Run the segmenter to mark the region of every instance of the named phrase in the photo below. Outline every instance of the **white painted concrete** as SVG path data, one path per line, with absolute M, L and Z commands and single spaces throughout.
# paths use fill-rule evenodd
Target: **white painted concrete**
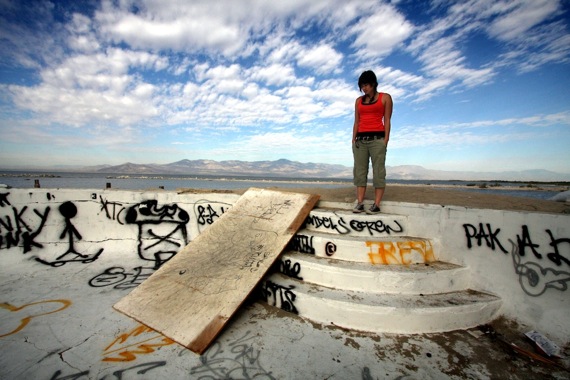
M 240 196 L 233 194 L 178 194 L 171 192 L 139 191 L 43 189 L 2 189 L 0 215 L 1 252 L 4 266 L 19 267 L 40 266 L 44 271 L 73 266 L 79 271 L 106 263 L 98 280 L 104 283 L 139 270 L 142 277 L 148 276 L 156 265 L 165 260 L 212 222 Z M 471 287 L 498 296 L 502 302 L 501 314 L 516 319 L 551 338 L 560 347 L 570 341 L 570 301 L 568 286 L 570 279 L 570 215 L 562 215 L 470 209 L 459 207 L 385 202 L 382 211 L 402 216 L 403 236 L 430 238 L 437 259 L 466 267 L 470 272 Z M 119 265 L 134 253 L 139 264 L 129 267 Z M 320 206 L 350 209 L 348 204 L 321 202 Z M 361 215 L 352 219 L 362 222 L 374 217 Z M 1 279 L 5 285 L 14 274 L 8 274 Z M 45 288 L 45 298 L 54 290 Z M 121 266 L 125 272 L 111 270 Z M 374 233 L 382 238 L 380 229 Z M 67 286 L 63 278 L 62 290 Z M 351 215 L 343 214 L 350 221 Z

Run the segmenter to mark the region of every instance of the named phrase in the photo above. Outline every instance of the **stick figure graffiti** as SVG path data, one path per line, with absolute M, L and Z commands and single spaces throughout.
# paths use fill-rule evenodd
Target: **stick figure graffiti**
M 82 254 L 76 251 L 74 247 L 75 239 L 80 240 L 83 238 L 71 221 L 77 214 L 77 207 L 72 202 L 68 201 L 61 204 L 58 209 L 60 213 L 65 219 L 65 227 L 60 236 L 60 239 L 64 239 L 67 236 L 69 242 L 69 246 L 66 252 L 58 257 L 52 262 L 47 261 L 37 257 L 35 259 L 39 262 L 54 267 L 58 267 L 64 265 L 69 262 L 73 262 L 90 263 L 96 260 L 103 251 L 103 247 L 95 254 L 92 256 Z M 71 255 L 71 259 L 66 257 Z

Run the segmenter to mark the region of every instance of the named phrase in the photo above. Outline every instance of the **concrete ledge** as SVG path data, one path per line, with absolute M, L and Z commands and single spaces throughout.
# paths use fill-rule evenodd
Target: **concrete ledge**
M 279 267 L 280 272 L 291 277 L 304 280 L 304 282 L 349 290 L 364 291 L 371 293 L 418 294 L 432 294 L 463 290 L 469 287 L 469 270 L 464 267 L 442 262 L 434 262 L 427 264 L 397 265 L 372 265 L 365 263 L 351 262 L 319 257 L 293 252 L 286 252 L 281 257 Z
M 367 237 L 321 232 L 316 232 L 310 229 L 303 229 L 296 234 L 289 245 L 292 250 L 325 258 L 332 258 L 345 261 L 366 263 L 370 265 L 385 264 L 412 264 L 434 262 L 436 258 L 431 239 L 402 236 L 374 237 Z
M 440 332 L 471 328 L 492 321 L 501 306 L 501 300 L 493 295 L 469 290 L 439 294 L 419 295 L 373 294 L 362 292 L 334 289 L 307 283 L 276 273 L 269 280 L 265 280 L 262 286 L 262 294 L 269 304 L 297 314 L 316 322 L 369 332 L 410 334 Z

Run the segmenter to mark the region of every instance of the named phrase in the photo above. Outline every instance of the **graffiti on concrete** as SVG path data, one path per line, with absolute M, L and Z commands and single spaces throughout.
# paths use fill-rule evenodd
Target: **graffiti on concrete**
M 570 280 L 570 270 L 562 270 L 557 268 L 559 267 L 570 265 L 570 238 L 564 237 L 555 237 L 550 229 L 544 229 L 549 242 L 547 248 L 542 247 L 533 240 L 528 225 L 522 225 L 520 234 L 516 234 L 516 239 L 508 238 L 512 248 L 511 253 L 515 272 L 519 277 L 519 283 L 526 294 L 536 297 L 542 295 L 549 289 L 555 289 L 561 291 L 567 291 Z M 506 255 L 510 254 L 504 247 L 499 236 L 501 228 L 494 228 L 489 224 L 479 223 L 479 227 L 471 224 L 463 224 L 467 248 L 472 249 L 475 244 L 480 247 L 484 245 L 493 251 L 498 250 Z M 557 267 L 552 269 L 552 264 Z M 545 249 L 550 251 L 545 253 Z
M 285 275 L 299 280 L 303 280 L 303 278 L 299 275 L 301 271 L 301 264 L 298 262 L 292 263 L 291 259 L 281 259 L 277 261 L 277 271 Z
M 544 267 L 535 262 L 529 262 L 523 263 L 523 255 L 520 254 L 521 249 L 514 241 L 509 240 L 512 246 L 511 254 L 515 271 L 519 278 L 519 282 L 524 292 L 530 296 L 537 297 L 543 294 L 549 289 L 555 289 L 561 291 L 566 291 L 570 282 L 570 271 L 563 271 Z
M 313 246 L 313 236 L 308 236 L 301 234 L 295 234 L 290 241 L 287 247 L 287 249 L 303 253 L 311 254 L 315 255 L 315 249 Z
M 144 375 L 153 370 L 158 368 L 163 367 L 167 364 L 166 361 L 156 361 L 136 365 L 120 370 L 116 370 L 111 374 L 114 376 L 109 379 L 115 379 L 120 380 L 126 378 L 130 378 L 136 375 Z M 52 375 L 51 380 L 71 380 L 82 379 L 97 378 L 92 376 L 89 370 L 77 372 L 69 375 L 62 375 L 62 370 L 58 370 Z M 107 375 L 103 375 L 105 376 L 100 377 L 101 380 L 107 379 Z M 97 373 L 97 377 L 101 375 L 100 373 Z M 123 376 L 127 374 L 129 375 L 127 377 Z M 141 377 L 144 379 L 149 377 Z
M 400 233 L 404 231 L 403 226 L 396 220 L 391 223 L 386 222 L 377 218 L 373 218 L 369 220 L 356 219 L 347 221 L 341 216 L 330 217 L 330 216 L 309 215 L 305 221 L 305 226 L 312 226 L 313 229 L 326 231 L 344 235 L 354 233 L 366 232 L 371 236 L 386 235 L 390 235 L 393 233 Z
M 331 242 L 327 242 L 325 245 L 325 254 L 330 257 L 331 256 L 332 256 L 336 253 L 337 249 L 337 247 L 335 243 Z
M 473 241 L 476 241 L 477 246 L 481 247 L 483 243 L 492 250 L 498 249 L 504 253 L 509 253 L 503 246 L 498 238 L 498 234 L 499 234 L 501 230 L 500 228 L 494 229 L 488 224 L 479 223 L 477 227 L 473 225 L 469 224 L 463 224 L 464 229 L 467 240 L 467 246 L 470 250 L 473 246 Z
M 0 338 L 12 335 L 22 330 L 33 320 L 43 316 L 59 312 L 65 309 L 71 305 L 71 301 L 60 299 L 55 300 L 47 300 L 30 303 L 20 306 L 14 306 L 8 303 L 0 303 L 0 309 L 4 309 L 10 313 L 2 318 L 2 324 L 0 328 Z
M 195 203 L 194 208 L 194 213 L 197 225 L 198 225 L 199 233 L 205 228 L 213 223 L 223 214 L 231 207 L 231 204 L 219 202 L 214 202 L 207 200 L 200 200 Z
M 252 345 L 251 341 L 254 337 L 249 330 L 242 336 L 224 346 L 219 342 L 215 342 L 203 355 L 200 359 L 201 364 L 191 368 L 190 374 L 195 376 L 195 379 L 276 379 L 272 374 L 263 368 L 260 361 L 261 351 L 257 349 Z
M 138 266 L 129 271 L 122 267 L 112 267 L 108 268 L 101 273 L 92 278 L 89 282 L 89 285 L 93 287 L 105 287 L 112 286 L 114 289 L 123 290 L 131 289 L 136 287 L 153 274 L 156 270 L 152 267 L 146 267 Z
M 52 262 L 47 261 L 38 257 L 34 258 L 39 262 L 55 267 L 61 266 L 67 263 L 72 262 L 90 263 L 96 260 L 104 250 L 103 248 L 99 249 L 95 254 L 91 255 L 84 254 L 77 252 L 74 246 L 75 239 L 80 240 L 83 238 L 72 222 L 71 219 L 77 215 L 78 210 L 74 203 L 68 201 L 61 204 L 58 209 L 60 213 L 64 218 L 65 222 L 65 226 L 59 238 L 64 240 L 67 236 L 68 242 L 68 250 L 59 256 Z
M 41 233 L 50 212 L 50 207 L 46 207 L 43 213 L 35 208 L 33 212 L 38 218 L 38 225 L 35 229 L 29 226 L 34 222 L 28 217 L 24 217 L 28 213 L 28 207 L 24 206 L 19 211 L 16 207 L 12 207 L 7 214 L 0 218 L 0 249 L 8 249 L 21 245 L 23 249 L 23 253 L 27 253 L 34 248 L 43 248 L 43 245 L 35 241 L 36 237 Z M 9 193 L 0 194 L 0 207 L 9 206 L 11 205 L 8 199 Z
M 366 244 L 370 251 L 368 254 L 370 262 L 373 264 L 410 264 L 416 262 L 423 262 L 425 263 L 435 261 L 435 257 L 432 245 L 429 240 L 421 240 L 411 241 L 399 241 L 395 242 L 389 241 L 367 241 Z
M 126 333 L 120 335 L 110 344 L 104 349 L 102 362 L 126 362 L 136 360 L 139 355 L 146 355 L 154 352 L 161 347 L 171 345 L 176 342 L 158 333 L 145 325 L 140 325 Z
M 261 288 L 261 296 L 263 300 L 272 305 L 280 308 L 286 311 L 298 314 L 298 311 L 295 306 L 294 302 L 296 298 L 296 294 L 291 290 L 295 288 L 293 285 L 286 287 L 273 282 L 268 280 L 266 280 Z
M 127 224 L 136 224 L 138 227 L 138 254 L 141 259 L 154 262 L 155 268 L 156 269 L 169 260 L 179 251 L 181 247 L 189 243 L 186 225 L 190 219 L 188 213 L 176 204 L 166 205 L 159 207 L 157 200 L 147 200 L 133 206 L 127 211 L 126 220 Z
M 101 196 L 99 196 L 101 206 L 100 211 L 104 211 L 107 218 L 111 220 L 117 220 L 121 224 L 123 224 L 120 219 L 120 215 L 125 211 L 125 207 L 121 203 L 112 201 L 105 199 Z M 96 194 L 95 197 L 96 200 Z

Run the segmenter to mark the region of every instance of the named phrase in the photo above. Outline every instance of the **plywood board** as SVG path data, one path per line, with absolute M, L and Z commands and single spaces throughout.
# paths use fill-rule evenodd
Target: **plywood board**
M 318 195 L 291 193 L 252 188 L 248 190 L 238 201 L 215 222 L 150 277 L 114 306 L 118 310 L 200 354 L 204 352 L 230 318 L 267 272 L 299 228 L 319 199 Z

